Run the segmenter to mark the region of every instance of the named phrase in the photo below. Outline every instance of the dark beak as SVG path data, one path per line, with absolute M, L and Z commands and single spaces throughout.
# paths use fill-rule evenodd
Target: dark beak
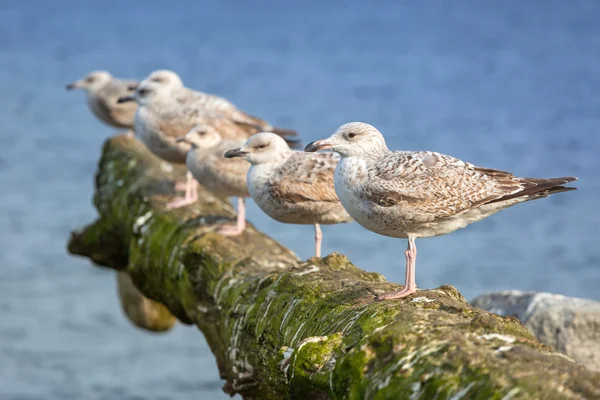
M 124 97 L 120 97 L 117 101 L 118 104 L 128 102 L 135 101 L 135 98 L 132 96 L 122 96 Z
M 310 143 L 305 147 L 304 151 L 307 152 L 315 152 L 319 150 L 331 149 L 333 145 L 326 139 L 324 140 L 318 140 Z
M 73 82 L 67 85 L 66 86 L 66 90 L 72 91 L 71 90 L 77 89 L 77 83 L 75 82 Z
M 225 158 L 229 158 L 240 157 L 244 155 L 248 154 L 248 152 L 243 151 L 242 152 L 240 148 L 236 148 L 238 149 L 233 149 L 226 152 L 224 155 Z

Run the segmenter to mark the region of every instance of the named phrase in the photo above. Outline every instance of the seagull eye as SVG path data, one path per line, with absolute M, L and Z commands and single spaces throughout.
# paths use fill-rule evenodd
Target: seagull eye
M 139 95 L 144 96 L 148 94 L 149 92 L 149 90 L 147 89 L 141 89 L 138 91 Z
M 163 79 L 158 77 L 156 77 L 151 80 L 158 83 L 162 83 L 163 81 Z
M 93 77 L 88 77 L 84 80 L 88 83 L 90 83 L 94 81 L 96 79 Z
M 351 132 L 348 134 L 348 138 L 351 139 L 355 138 L 356 137 L 356 133 Z
M 259 144 L 257 147 L 257 148 L 262 149 L 267 147 L 267 144 Z

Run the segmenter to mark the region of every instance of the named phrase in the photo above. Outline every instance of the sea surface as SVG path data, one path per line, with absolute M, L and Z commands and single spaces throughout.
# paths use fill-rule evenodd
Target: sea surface
M 509 289 L 545 291 L 600 300 L 600 23 L 600 3 L 592 0 L 468 1 L 187 1 L 2 0 L 0 12 L 0 399 L 224 399 L 214 359 L 202 336 L 195 328 L 179 327 L 167 335 L 149 335 L 130 326 L 119 310 L 114 272 L 92 267 L 86 260 L 69 256 L 64 249 L 70 230 L 94 220 L 93 178 L 103 141 L 115 132 L 93 118 L 86 107 L 82 93 L 65 92 L 64 85 L 94 69 L 106 69 L 121 77 L 141 78 L 156 68 L 177 70 L 188 86 L 223 95 L 242 108 L 279 125 L 298 128 L 305 143 L 328 136 L 342 123 L 358 120 L 372 123 L 383 132 L 391 149 L 439 151 L 481 165 L 535 177 L 578 176 L 577 191 L 513 207 L 477 224 L 443 237 L 418 240 L 417 284 L 424 289 L 452 283 L 468 298 L 490 291 Z M 351 225 L 324 227 L 324 252 L 345 252 L 356 265 L 401 283 L 404 276 L 404 240 L 385 238 Z M 270 220 L 250 202 L 248 219 L 305 258 L 313 253 L 312 227 L 284 225 Z

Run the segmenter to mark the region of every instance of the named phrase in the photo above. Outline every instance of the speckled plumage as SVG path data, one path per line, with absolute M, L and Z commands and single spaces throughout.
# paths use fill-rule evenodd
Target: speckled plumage
M 258 117 L 249 114 L 241 110 L 228 100 L 222 97 L 215 95 L 195 90 L 185 87 L 181 79 L 175 72 L 167 70 L 158 70 L 150 74 L 144 81 L 163 86 L 170 91 L 171 96 L 183 105 L 208 111 L 218 113 L 223 116 L 228 118 L 240 125 L 247 125 L 247 129 L 254 129 L 258 132 L 263 131 L 275 132 L 283 136 L 294 136 L 298 134 L 292 129 L 284 129 L 275 127 L 266 121 Z
M 393 237 L 426 237 L 446 234 L 489 216 L 505 208 L 518 203 L 547 195 L 543 192 L 532 191 L 536 186 L 541 189 L 558 186 L 573 180 L 567 177 L 554 180 L 517 178 L 511 173 L 495 170 L 480 168 L 455 158 L 432 152 L 394 152 L 390 151 L 373 160 L 353 158 L 343 158 L 335 172 L 335 187 L 340 199 L 348 211 L 361 225 L 374 232 Z
M 274 219 L 280 222 L 299 224 L 333 224 L 347 222 L 352 220 L 341 204 L 335 192 L 333 181 L 333 175 L 339 156 L 332 154 L 309 154 L 288 149 L 280 152 L 274 161 L 252 165 L 248 173 L 248 188 L 253 199 L 262 210 Z
M 241 157 L 252 163 L 247 176 L 248 189 L 255 203 L 270 217 L 280 222 L 296 224 L 312 224 L 315 228 L 315 257 L 321 257 L 322 230 L 319 225 L 348 222 L 352 220 L 341 204 L 335 193 L 333 186 L 333 172 L 339 158 L 332 154 L 309 154 L 291 150 L 285 140 L 273 133 L 262 132 L 251 137 L 241 148 L 228 151 L 226 157 Z
M 140 140 L 153 152 L 165 160 L 176 163 L 185 163 L 187 153 L 190 148 L 190 144 L 183 142 L 178 142 L 174 139 L 186 135 L 196 124 L 205 124 L 214 127 L 224 139 L 246 139 L 253 134 L 259 132 L 257 128 L 238 123 L 221 114 L 196 107 L 183 105 L 174 100 L 164 88 L 150 84 L 141 84 L 136 94 L 140 97 L 140 90 L 151 90 L 152 98 L 139 100 L 140 104 L 135 117 L 135 131 Z

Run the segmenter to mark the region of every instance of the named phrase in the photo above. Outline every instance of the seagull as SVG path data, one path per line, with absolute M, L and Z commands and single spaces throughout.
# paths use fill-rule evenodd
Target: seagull
M 245 197 L 249 196 L 246 178 L 250 165 L 245 161 L 239 158 L 228 159 L 224 157 L 225 152 L 233 148 L 240 147 L 247 141 L 243 140 L 224 140 L 217 130 L 210 125 L 202 124 L 194 127 L 184 136 L 177 139 L 177 141 L 189 143 L 191 147 L 186 156 L 186 166 L 197 181 L 215 194 L 222 197 L 237 197 L 237 223 L 233 225 L 223 225 L 217 231 L 225 236 L 235 236 L 241 234 L 246 227 L 245 210 Z M 192 190 L 196 197 L 189 202 L 197 201 L 197 189 Z
M 347 212 L 362 226 L 368 230 L 388 237 L 407 238 L 405 286 L 400 291 L 379 296 L 375 300 L 395 299 L 410 295 L 416 292 L 415 266 L 417 251 L 414 239 L 447 234 L 487 217 L 503 209 L 522 202 L 543 198 L 556 193 L 572 190 L 576 188 L 561 186 L 578 178 L 572 177 L 550 178 L 520 178 L 508 172 L 476 166 L 453 157 L 430 151 L 390 151 L 382 134 L 371 125 L 359 122 L 352 122 L 341 126 L 327 139 L 314 141 L 306 146 L 305 151 L 330 150 L 339 154 L 341 159 L 335 170 L 335 190 Z
M 106 71 L 93 71 L 88 74 L 82 79 L 71 83 L 66 86 L 66 90 L 82 89 L 86 91 L 88 105 L 90 109 L 97 118 L 110 126 L 118 128 L 128 128 L 128 134 L 133 135 L 131 130 L 133 127 L 135 114 L 137 106 L 131 103 L 127 104 L 118 103 L 118 98 L 132 94 L 137 86 L 139 82 L 131 80 L 122 80 L 112 77 L 110 73 Z
M 232 103 L 228 100 L 219 96 L 191 89 L 185 87 L 181 78 L 174 71 L 168 70 L 158 70 L 151 73 L 143 82 L 151 82 L 169 89 L 174 98 L 181 104 L 194 106 L 205 110 L 218 112 L 231 119 L 239 124 L 246 124 L 260 131 L 274 132 L 283 137 L 297 136 L 297 132 L 291 129 L 275 127 L 266 121 L 258 117 L 249 114 L 239 109 Z
M 166 161 L 179 164 L 185 164 L 187 154 L 191 147 L 189 143 L 175 140 L 187 134 L 195 125 L 202 124 L 209 125 L 216 129 L 224 139 L 241 139 L 245 140 L 253 134 L 260 132 L 257 127 L 239 123 L 220 112 L 198 107 L 192 104 L 184 105 L 174 99 L 168 86 L 158 84 L 154 82 L 142 81 L 133 94 L 119 99 L 120 103 L 135 101 L 139 105 L 135 115 L 134 128 L 137 136 L 148 149 L 158 156 Z M 190 200 L 195 197 L 194 188 L 194 180 L 190 172 L 188 173 L 185 188 L 185 197 L 176 199 L 167 205 L 167 209 L 175 209 L 190 204 Z M 292 139 L 290 143 L 296 143 Z
M 334 224 L 348 222 L 352 220 L 340 203 L 333 186 L 333 173 L 339 157 L 333 154 L 311 154 L 292 150 L 283 138 L 273 133 L 263 132 L 250 137 L 246 143 L 240 148 L 230 150 L 225 153 L 226 158 L 240 157 L 251 163 L 247 178 L 248 189 L 255 203 L 268 215 L 279 222 L 295 224 L 313 224 L 315 228 L 315 255 L 320 258 L 322 237 L 321 224 Z

